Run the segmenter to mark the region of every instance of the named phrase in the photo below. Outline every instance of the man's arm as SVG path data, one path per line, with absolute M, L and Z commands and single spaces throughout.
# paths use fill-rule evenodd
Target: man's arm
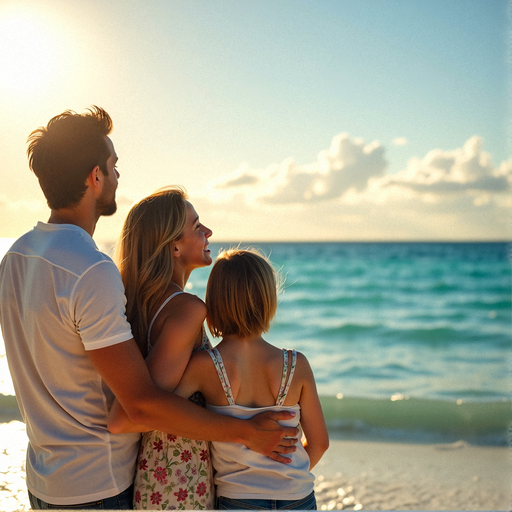
M 294 452 L 296 439 L 285 439 L 286 435 L 295 438 L 299 430 L 292 427 L 281 427 L 276 420 L 291 418 L 292 414 L 288 412 L 276 413 L 265 413 L 250 420 L 243 420 L 213 413 L 197 406 L 187 400 L 162 390 L 155 386 L 151 379 L 146 365 L 133 339 L 128 341 L 100 349 L 87 351 L 88 356 L 98 372 L 117 398 L 131 422 L 165 432 L 171 432 L 186 438 L 240 443 L 257 452 L 281 462 L 289 462 L 289 459 L 281 455 Z

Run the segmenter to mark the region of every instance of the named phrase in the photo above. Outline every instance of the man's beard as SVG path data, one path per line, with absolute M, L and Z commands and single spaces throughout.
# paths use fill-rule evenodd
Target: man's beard
M 98 217 L 103 216 L 110 216 L 114 214 L 117 210 L 117 206 L 115 198 L 115 188 L 108 190 L 105 189 L 104 192 L 98 200 L 96 207 Z

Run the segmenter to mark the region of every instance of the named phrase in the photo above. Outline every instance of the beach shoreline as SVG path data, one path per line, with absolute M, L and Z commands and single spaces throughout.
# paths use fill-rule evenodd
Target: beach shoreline
M 406 442 L 354 439 L 335 432 L 330 434 L 331 442 L 329 449 L 313 471 L 316 478 L 315 490 L 319 510 L 417 510 L 511 510 L 512 453 L 509 447 L 499 446 L 474 446 L 462 440 L 454 443 L 422 444 Z M 0 424 L 0 511 L 30 510 L 25 482 L 25 464 L 26 440 L 25 425 L 16 419 Z

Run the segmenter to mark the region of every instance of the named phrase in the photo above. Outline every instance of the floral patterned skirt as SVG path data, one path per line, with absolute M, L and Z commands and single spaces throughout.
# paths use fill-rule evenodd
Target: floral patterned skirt
M 197 441 L 175 436 L 158 431 L 153 431 L 143 434 L 140 447 L 134 484 L 134 509 L 157 510 L 213 509 L 215 500 L 212 470 L 210 456 L 209 443 L 205 441 Z

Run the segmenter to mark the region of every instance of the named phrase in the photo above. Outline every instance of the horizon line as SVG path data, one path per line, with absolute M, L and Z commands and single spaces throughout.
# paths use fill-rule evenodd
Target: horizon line
M 512 243 L 512 238 L 510 239 L 500 239 L 480 240 L 476 239 L 458 240 L 441 239 L 423 240 L 250 240 L 216 240 L 208 242 L 211 244 L 227 244 L 238 245 L 242 244 L 246 245 L 251 244 L 297 244 L 301 243 L 308 244 L 426 244 L 430 243 L 439 244 L 443 243 L 456 244 L 493 244 Z M 98 241 L 97 243 L 105 244 L 116 243 L 116 241 Z

